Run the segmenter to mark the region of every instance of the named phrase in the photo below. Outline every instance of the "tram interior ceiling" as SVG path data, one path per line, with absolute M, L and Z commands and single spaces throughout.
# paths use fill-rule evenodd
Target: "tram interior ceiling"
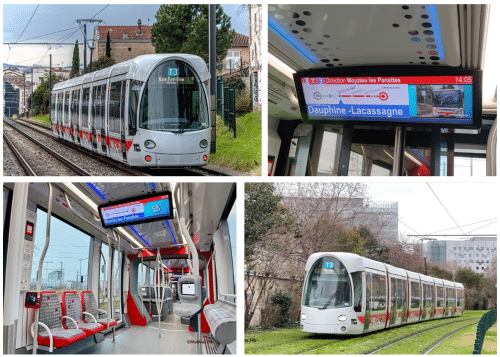
M 4 183 L 4 354 L 48 353 L 62 354 L 208 354 L 236 352 L 236 308 L 234 256 L 235 230 L 230 228 L 235 218 L 236 183 L 227 183 L 39 183 Z
M 484 159 L 485 175 L 496 175 L 496 83 L 490 84 L 489 72 L 484 73 L 490 6 L 486 5 L 334 5 L 269 5 L 269 124 L 268 145 L 269 175 L 298 176 L 334 175 L 453 176 L 457 174 L 457 158 Z

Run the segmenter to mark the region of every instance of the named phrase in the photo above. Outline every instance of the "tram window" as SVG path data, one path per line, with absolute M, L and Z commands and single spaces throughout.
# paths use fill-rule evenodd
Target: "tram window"
M 486 158 L 468 157 L 464 157 L 454 156 L 454 176 L 468 177 L 477 176 L 482 177 L 486 176 Z
M 69 91 L 64 93 L 64 112 L 63 117 L 66 122 L 69 122 L 69 100 L 70 95 Z
M 121 133 L 120 126 L 120 102 L 122 86 L 122 81 L 111 83 L 109 99 L 109 131 L 112 133 Z
M 203 86 L 196 74 L 188 64 L 184 62 L 175 60 L 165 62 L 159 66 L 153 71 L 148 80 L 141 100 L 139 116 L 139 126 L 145 129 L 163 131 L 189 131 L 206 129 L 209 125 L 208 114 L 208 107 Z M 171 75 L 171 69 L 176 69 L 177 76 Z
M 354 311 L 357 312 L 361 312 L 362 310 L 362 272 L 355 272 L 351 274 L 351 275 L 353 283 L 354 305 Z
M 304 305 L 310 307 L 325 308 L 341 308 L 351 306 L 351 302 L 350 291 L 351 293 L 350 280 L 346 268 L 340 261 L 332 257 L 319 258 L 310 270 L 310 274 L 308 278 L 305 293 Z
M 386 281 L 386 277 L 378 274 L 372 274 L 372 290 L 371 309 L 372 311 L 383 310 L 386 308 L 387 304 L 386 299 L 387 299 L 386 288 L 387 288 Z
M 41 290 L 46 291 L 51 290 L 56 292 L 61 300 L 62 291 L 75 291 L 79 292 L 89 290 L 88 284 L 89 260 L 92 239 L 89 235 L 66 223 L 56 217 L 52 216 L 51 221 L 50 240 L 50 244 L 45 256 L 42 271 L 42 280 Z M 30 285 L 30 290 L 36 290 L 37 286 L 37 273 L 39 261 L 45 244 L 45 240 L 47 213 L 39 208 L 37 211 L 37 223 L 35 229 L 35 234 L 34 251 Z
M 51 98 L 51 118 L 53 119 L 55 116 L 56 100 L 56 96 L 54 93 Z
M 125 114 L 126 87 L 126 81 L 122 81 L 122 87 L 120 99 L 120 114 L 121 122 L 124 122 Z
M 404 287 L 405 282 L 403 280 L 397 279 L 396 278 L 396 283 L 397 299 L 396 304 L 397 302 L 397 309 L 402 309 L 405 299 L 403 292 L 405 290 Z
M 109 249 L 108 245 L 102 243 L 101 247 L 101 251 L 99 273 L 99 305 L 99 309 L 107 311 L 107 307 L 108 299 L 107 301 L 109 282 L 109 272 L 110 266 Z
M 233 273 L 234 291 L 236 291 L 236 277 L 237 273 L 236 262 L 236 211 L 236 204 L 233 204 L 233 206 L 227 219 L 228 226 L 229 230 L 229 235 L 231 247 L 231 251 L 233 267 Z
M 418 308 L 420 305 L 420 298 L 419 283 L 417 282 L 411 282 L 411 288 L 410 286 L 411 294 L 411 308 Z
M 106 97 L 107 85 L 102 85 L 101 88 L 100 108 L 101 126 L 101 128 L 105 128 L 106 123 L 105 125 L 106 106 Z
M 442 287 L 437 287 L 437 307 L 443 307 L 444 305 L 444 288 Z
M 97 93 L 97 89 L 95 86 L 92 91 L 92 117 L 95 124 L 96 110 L 96 103 Z
M 129 105 L 129 135 L 135 135 L 136 131 L 137 114 L 139 99 L 139 95 L 142 84 L 142 82 L 134 80 L 130 81 Z
M 88 116 L 89 96 L 90 90 L 89 88 L 85 88 L 83 89 L 82 108 L 82 127 L 87 128 L 88 128 Z

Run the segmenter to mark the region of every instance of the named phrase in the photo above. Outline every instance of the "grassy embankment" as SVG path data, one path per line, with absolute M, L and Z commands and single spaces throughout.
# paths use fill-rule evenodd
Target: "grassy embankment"
M 368 353 L 392 342 L 397 342 L 393 345 L 379 352 L 383 354 L 420 354 L 439 340 L 453 331 L 473 323 L 477 324 L 480 318 L 486 311 L 466 311 L 463 317 L 423 322 L 353 337 L 345 336 L 311 334 L 303 333 L 297 328 L 276 330 L 245 334 L 245 353 L 250 354 L 362 354 Z M 494 332 L 488 331 L 483 349 L 488 353 L 496 352 L 496 327 Z M 460 352 L 444 348 L 440 345 L 431 352 L 442 354 L 455 354 Z M 468 352 L 463 353 L 472 353 L 475 335 L 473 339 L 469 337 L 463 347 Z M 467 328 L 450 338 L 460 340 L 460 336 L 466 336 L 471 331 Z M 419 332 L 423 333 L 400 342 L 396 341 L 406 336 L 412 335 Z M 436 327 L 427 332 L 423 332 L 431 327 Z M 474 331 L 474 325 L 470 329 Z M 465 344 L 471 342 L 467 347 Z
M 232 131 L 224 125 L 221 117 L 217 116 L 217 128 L 216 153 L 211 155 L 208 163 L 227 168 L 254 175 L 261 175 L 262 161 L 261 151 L 262 145 L 262 126 L 261 111 L 256 111 L 236 118 L 236 140 Z
M 224 125 L 221 117 L 217 117 L 217 126 L 216 153 L 211 155 L 209 163 L 215 165 L 228 168 L 253 175 L 261 175 L 262 162 L 261 149 L 262 136 L 261 113 L 259 110 L 236 118 L 237 127 L 236 132 L 237 135 L 236 140 L 232 131 Z M 39 116 L 33 117 L 31 119 L 50 124 L 48 114 Z

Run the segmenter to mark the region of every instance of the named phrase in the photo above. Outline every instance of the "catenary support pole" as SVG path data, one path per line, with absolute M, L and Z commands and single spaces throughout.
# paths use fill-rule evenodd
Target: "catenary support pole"
M 210 79 L 210 93 L 211 115 L 211 140 L 210 153 L 216 153 L 216 80 L 217 82 L 216 73 L 216 4 L 210 4 L 209 7 L 209 66 L 211 78 Z

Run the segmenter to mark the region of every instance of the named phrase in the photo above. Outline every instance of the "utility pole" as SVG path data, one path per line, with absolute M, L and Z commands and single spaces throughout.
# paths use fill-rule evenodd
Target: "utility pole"
M 46 269 L 46 279 L 48 282 L 48 264 L 53 262 L 44 262 L 44 264 L 47 264 Z
M 215 154 L 216 150 L 216 85 L 217 81 L 216 74 L 216 4 L 209 4 L 209 22 L 208 20 L 209 27 L 209 66 L 211 78 L 210 77 L 211 100 L 210 98 L 211 110 L 211 141 L 210 152 Z
M 30 112 L 30 116 L 33 116 L 33 108 L 34 104 L 33 99 L 33 74 L 34 68 L 32 64 L 31 79 L 31 99 Z
M 51 103 L 52 95 L 51 97 L 52 87 L 51 73 L 52 65 L 52 54 L 49 55 L 50 60 L 49 69 L 49 120 L 51 123 Z
M 61 260 L 60 264 L 61 262 L 61 283 L 62 287 L 64 287 L 64 283 L 63 270 L 63 263 Z
M 86 25 L 87 21 L 89 23 L 97 22 L 98 23 L 102 22 L 102 20 L 94 19 L 80 19 L 76 21 L 78 24 L 83 23 L 84 23 L 83 28 L 84 26 L 84 67 L 83 74 L 86 74 L 87 62 L 87 55 L 86 57 L 87 49 Z
M 26 95 L 25 90 L 26 78 L 26 74 L 27 73 L 23 72 L 23 97 L 24 95 L 23 104 L 23 114 L 27 113 L 26 112 Z

